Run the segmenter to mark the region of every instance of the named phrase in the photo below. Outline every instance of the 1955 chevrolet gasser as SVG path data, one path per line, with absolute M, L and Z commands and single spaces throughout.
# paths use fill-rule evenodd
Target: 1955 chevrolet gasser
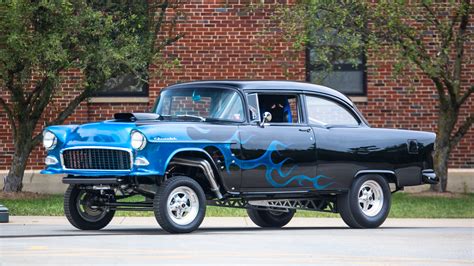
M 374 228 L 381 225 L 389 213 L 392 193 L 407 186 L 438 183 L 432 167 L 435 134 L 415 131 L 371 128 L 352 102 L 345 95 L 326 87 L 302 83 L 278 81 L 210 81 L 179 84 L 163 89 L 152 113 L 116 113 L 113 120 L 81 125 L 51 126 L 45 129 L 43 143 L 47 151 L 45 174 L 65 174 L 63 182 L 70 185 L 65 194 L 64 207 L 66 216 L 73 226 L 86 230 L 99 230 L 109 223 L 117 210 L 153 210 L 158 222 L 165 231 L 176 233 L 191 232 L 199 227 L 205 215 L 206 205 L 245 208 L 253 222 L 262 227 L 282 227 L 290 221 L 297 209 L 339 213 L 346 224 L 353 228 Z M 142 195 L 140 202 L 124 199 L 135 195 Z

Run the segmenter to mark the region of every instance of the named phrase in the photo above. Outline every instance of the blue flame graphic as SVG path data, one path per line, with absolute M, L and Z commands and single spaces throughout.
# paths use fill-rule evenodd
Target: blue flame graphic
M 224 155 L 227 172 L 230 173 L 230 166 L 233 164 L 244 170 L 248 170 L 257 168 L 263 166 L 266 168 L 265 175 L 267 181 L 274 187 L 280 188 L 285 187 L 294 181 L 297 181 L 300 186 L 303 186 L 303 181 L 307 181 L 311 183 L 314 188 L 319 190 L 327 188 L 335 182 L 331 182 L 323 185 L 318 184 L 320 180 L 327 179 L 331 180 L 332 178 L 322 175 L 311 177 L 304 175 L 299 175 L 291 176 L 291 174 L 297 167 L 297 165 L 293 166 L 292 168 L 285 172 L 282 169 L 285 163 L 292 159 L 290 158 L 286 158 L 278 163 L 274 163 L 272 159 L 272 154 L 275 152 L 279 153 L 278 149 L 281 148 L 286 149 L 288 146 L 276 140 L 272 141 L 263 155 L 258 158 L 250 160 L 243 160 L 239 159 L 232 153 L 231 148 L 232 143 L 237 143 L 244 144 L 250 140 L 251 136 L 244 140 L 240 140 L 239 131 L 236 131 L 225 146 L 225 148 L 220 150 Z M 273 177 L 274 172 L 278 173 L 278 177 Z

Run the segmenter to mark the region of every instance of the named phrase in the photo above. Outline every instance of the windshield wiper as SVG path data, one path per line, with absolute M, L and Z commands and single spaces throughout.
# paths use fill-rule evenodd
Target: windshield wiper
M 160 115 L 159 119 L 161 120 L 168 119 L 166 120 L 171 120 L 174 118 L 183 119 L 187 119 L 198 120 L 201 122 L 212 121 L 217 120 L 221 120 L 219 119 L 209 118 L 205 118 L 200 116 L 194 115 L 190 115 L 186 114 L 184 115 Z
M 158 120 L 170 119 L 172 117 L 169 115 L 163 115 L 159 114 Z
M 209 122 L 231 122 L 236 123 L 234 122 L 239 122 L 241 121 L 230 120 L 232 119 L 227 119 L 215 118 L 209 117 L 204 121 Z

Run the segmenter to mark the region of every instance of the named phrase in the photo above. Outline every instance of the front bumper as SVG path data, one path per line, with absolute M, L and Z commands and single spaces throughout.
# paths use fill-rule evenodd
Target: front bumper
M 437 177 L 435 171 L 432 169 L 427 169 L 422 171 L 422 179 L 423 183 L 428 184 L 432 184 L 434 185 L 439 183 L 439 177 Z
M 81 177 L 67 176 L 62 179 L 63 184 L 71 184 L 92 185 L 106 185 L 119 184 L 123 182 L 123 179 L 121 178 L 109 177 L 111 178 L 103 177 L 99 178 Z

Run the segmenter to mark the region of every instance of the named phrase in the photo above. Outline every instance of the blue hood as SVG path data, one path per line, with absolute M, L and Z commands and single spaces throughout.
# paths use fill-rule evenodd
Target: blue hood
M 54 126 L 48 127 L 47 129 L 55 134 L 58 138 L 58 145 L 61 149 L 73 146 L 75 147 L 80 146 L 98 146 L 121 147 L 125 148 L 130 146 L 130 132 L 137 127 L 134 123 L 126 122 L 104 121 L 105 122 L 82 124 L 84 125 Z

